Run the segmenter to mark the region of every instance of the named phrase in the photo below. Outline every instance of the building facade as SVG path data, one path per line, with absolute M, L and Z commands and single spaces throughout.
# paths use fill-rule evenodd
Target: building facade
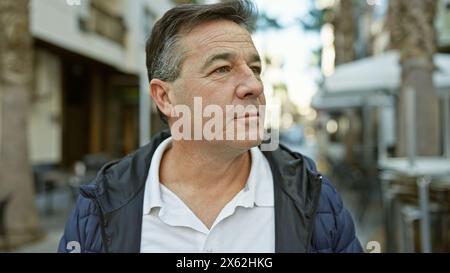
M 29 136 L 30 156 L 33 164 L 61 164 L 68 167 L 88 154 L 104 153 L 112 157 L 119 157 L 132 151 L 149 140 L 152 129 L 157 131 L 159 121 L 150 101 L 145 63 L 145 44 L 154 23 L 164 12 L 175 4 L 168 0 L 66 0 L 32 0 L 30 5 L 31 27 L 35 48 L 35 76 L 30 117 L 30 131 Z

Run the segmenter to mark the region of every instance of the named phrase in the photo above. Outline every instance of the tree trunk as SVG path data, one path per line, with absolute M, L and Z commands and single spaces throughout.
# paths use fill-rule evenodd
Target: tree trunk
M 441 153 L 441 148 L 439 100 L 433 86 L 432 76 L 435 69 L 433 62 L 433 55 L 436 51 L 436 36 L 434 23 L 437 5 L 437 1 L 433 0 L 398 0 L 394 1 L 390 1 L 390 6 L 389 17 L 391 29 L 391 48 L 399 49 L 401 57 L 402 77 L 401 87 L 398 105 L 399 112 L 398 119 L 398 137 L 397 156 L 406 156 L 407 146 L 406 140 L 407 134 L 405 126 L 406 114 L 406 95 L 409 90 L 413 89 L 416 93 L 415 117 L 416 123 L 416 151 L 417 155 L 427 156 L 438 155 Z
M 355 31 L 354 26 L 354 19 L 353 10 L 354 4 L 352 0 L 341 0 L 338 7 L 333 23 L 334 27 L 335 41 L 335 53 L 336 51 L 335 64 L 337 65 L 347 63 L 353 61 L 355 57 L 355 52 L 353 47 L 354 41 L 354 35 Z
M 33 50 L 32 39 L 29 28 L 29 0 L 1 0 L 0 5 L 0 109 L 0 191 L 2 196 L 9 195 L 10 201 L 6 210 L 6 227 L 10 245 L 18 245 L 36 239 L 39 234 L 38 216 L 34 201 L 34 189 L 28 153 L 27 126 L 29 111 L 29 102 L 33 71 Z

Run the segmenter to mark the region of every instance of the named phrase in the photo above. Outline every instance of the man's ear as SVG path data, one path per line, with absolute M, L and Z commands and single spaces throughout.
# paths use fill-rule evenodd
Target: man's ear
M 169 97 L 170 85 L 166 82 L 159 79 L 152 79 L 150 82 L 150 94 L 152 98 L 156 105 L 159 109 L 166 117 L 170 117 L 173 105 Z

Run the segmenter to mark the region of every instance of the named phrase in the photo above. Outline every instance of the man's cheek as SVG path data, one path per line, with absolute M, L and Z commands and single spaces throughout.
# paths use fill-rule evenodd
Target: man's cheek
M 261 105 L 266 105 L 266 101 L 264 93 L 262 93 L 259 97 L 260 106 Z

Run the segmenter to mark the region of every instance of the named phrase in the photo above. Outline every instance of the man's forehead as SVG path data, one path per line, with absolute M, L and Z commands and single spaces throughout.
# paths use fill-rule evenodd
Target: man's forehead
M 213 54 L 222 48 L 250 50 L 256 51 L 250 34 L 246 29 L 233 22 L 222 20 L 218 21 L 206 22 L 196 27 L 183 38 L 184 50 L 191 54 L 195 54 L 197 52 L 201 53 L 203 56 L 207 54 Z

